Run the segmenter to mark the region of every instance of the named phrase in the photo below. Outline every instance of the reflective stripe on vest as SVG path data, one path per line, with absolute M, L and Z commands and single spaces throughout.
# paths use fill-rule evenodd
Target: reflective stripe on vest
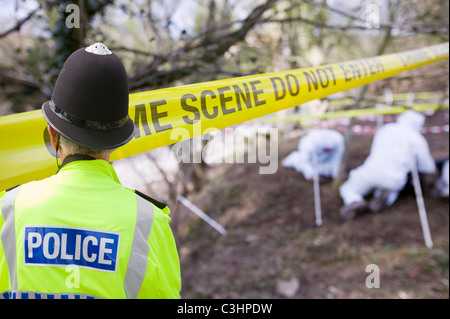
M 17 291 L 17 272 L 16 265 L 17 267 L 16 256 L 17 256 L 16 249 L 15 226 L 14 205 L 17 194 L 21 187 L 17 187 L 5 193 L 2 199 L 2 203 L 1 207 L 2 213 L 4 220 L 4 224 L 1 230 L 0 235 L 9 272 L 10 280 L 10 286 L 12 291 Z
M 101 299 L 98 297 L 86 294 L 64 293 L 42 293 L 30 291 L 20 291 L 14 292 L 9 291 L 0 293 L 0 299 Z
M 63 293 L 47 293 L 23 291 L 18 291 L 17 276 L 17 256 L 16 245 L 15 222 L 15 200 L 20 189 L 20 186 L 14 189 L 6 192 L 2 198 L 2 203 L 1 207 L 4 223 L 0 235 L 9 272 L 11 289 L 10 291 L 0 292 L 0 299 L 34 299 L 84 299 L 99 298 L 94 296 L 85 294 Z M 148 255 L 150 247 L 148 240 L 153 222 L 154 216 L 154 208 L 153 204 L 144 199 L 137 195 L 137 214 L 130 256 L 124 280 L 124 290 L 127 298 L 136 299 L 139 292 L 146 273 Z
M 137 196 L 137 216 L 133 240 L 131 252 L 124 281 L 124 287 L 127 298 L 136 299 L 144 278 L 147 266 L 147 258 L 150 247 L 148 241 L 154 217 L 153 205 L 139 196 Z

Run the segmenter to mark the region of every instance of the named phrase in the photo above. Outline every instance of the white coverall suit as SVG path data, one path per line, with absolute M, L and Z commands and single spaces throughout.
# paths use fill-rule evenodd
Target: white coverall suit
M 430 174 L 435 172 L 435 163 L 430 153 L 427 141 L 420 133 L 426 118 L 421 114 L 412 110 L 408 110 L 401 114 L 398 118 L 396 123 L 387 124 L 378 130 L 374 137 L 371 149 L 370 154 L 362 165 L 350 171 L 349 178 L 339 189 L 340 193 L 345 205 L 349 205 L 353 203 L 363 201 L 366 195 L 375 190 L 375 197 L 383 190 L 388 190 L 389 194 L 384 205 L 389 206 L 393 204 L 397 198 L 399 193 L 404 187 L 407 181 L 408 174 L 412 169 L 412 160 L 416 161 L 417 168 L 420 173 Z
M 441 175 L 441 179 L 443 184 L 443 187 L 441 192 L 441 196 L 445 197 L 449 197 L 449 160 L 447 160 L 444 164 Z
M 449 182 L 449 160 L 447 159 L 444 163 L 442 167 L 441 174 L 435 184 L 434 191 L 436 195 L 445 198 L 449 198 L 449 189 L 450 191 Z
M 283 166 L 288 167 L 292 167 L 303 174 L 306 179 L 311 179 L 315 173 L 313 152 L 315 151 L 317 155 L 317 162 L 318 174 L 321 176 L 336 178 L 338 174 L 340 165 L 345 147 L 344 142 L 344 138 L 339 132 L 328 129 L 314 129 L 300 139 L 298 146 L 298 150 L 289 154 L 283 162 Z

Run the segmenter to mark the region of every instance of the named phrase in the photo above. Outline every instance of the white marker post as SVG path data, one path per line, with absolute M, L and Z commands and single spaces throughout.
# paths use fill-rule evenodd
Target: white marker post
M 321 208 L 320 195 L 320 186 L 318 169 L 317 156 L 317 150 L 314 150 L 312 155 L 313 159 L 314 170 L 313 175 L 314 198 L 315 206 L 315 212 L 316 226 L 321 226 L 322 224 Z
M 412 156 L 412 174 L 413 182 L 416 198 L 420 219 L 426 246 L 429 248 L 433 248 L 433 244 L 428 223 L 427 216 L 425 208 L 423 196 L 421 188 L 420 182 L 416 160 L 414 156 Z
M 196 206 L 183 196 L 180 194 L 177 195 L 177 200 L 179 201 L 194 213 L 201 218 L 220 233 L 223 235 L 227 235 L 227 231 L 219 224 L 213 219 L 206 214 Z

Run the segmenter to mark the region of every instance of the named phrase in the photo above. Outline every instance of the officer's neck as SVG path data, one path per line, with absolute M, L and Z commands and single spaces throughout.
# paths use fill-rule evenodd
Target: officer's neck
M 102 159 L 108 162 L 109 162 L 110 154 L 109 152 L 104 152 L 106 153 L 96 154 L 92 154 L 90 153 L 85 155 L 87 155 L 93 157 L 97 159 Z M 64 162 L 65 158 L 70 155 L 72 155 L 68 152 L 67 152 L 60 148 L 60 156 L 61 162 Z

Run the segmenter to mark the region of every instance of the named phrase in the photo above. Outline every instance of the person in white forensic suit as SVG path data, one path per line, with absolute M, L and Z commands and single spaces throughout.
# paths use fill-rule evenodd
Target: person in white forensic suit
M 432 193 L 433 196 L 440 197 L 445 199 L 449 199 L 449 189 L 450 191 L 449 182 L 449 159 L 445 159 L 447 160 L 443 161 L 442 166 L 440 170 L 440 175 L 438 179 L 436 180 Z
M 313 129 L 300 139 L 297 150 L 290 153 L 283 162 L 283 166 L 287 167 L 291 167 L 302 173 L 305 179 L 310 180 L 314 175 L 316 163 L 319 176 L 334 178 L 336 178 L 339 172 L 340 165 L 345 148 L 344 137 L 339 132 L 329 129 Z M 314 157 L 314 152 L 316 152 L 316 160 Z
M 348 180 L 340 186 L 339 193 L 344 203 L 339 212 L 344 219 L 354 218 L 358 213 L 369 210 L 373 212 L 377 212 L 388 206 L 392 205 L 396 200 L 400 192 L 407 183 L 408 175 L 412 170 L 415 161 L 418 172 L 424 174 L 431 174 L 435 172 L 435 162 L 431 155 L 427 141 L 421 133 L 425 120 L 424 114 L 408 110 L 398 116 L 396 123 L 387 123 L 377 131 L 374 137 L 369 155 L 362 165 L 350 171 Z M 365 197 L 373 192 L 373 198 L 368 202 Z

